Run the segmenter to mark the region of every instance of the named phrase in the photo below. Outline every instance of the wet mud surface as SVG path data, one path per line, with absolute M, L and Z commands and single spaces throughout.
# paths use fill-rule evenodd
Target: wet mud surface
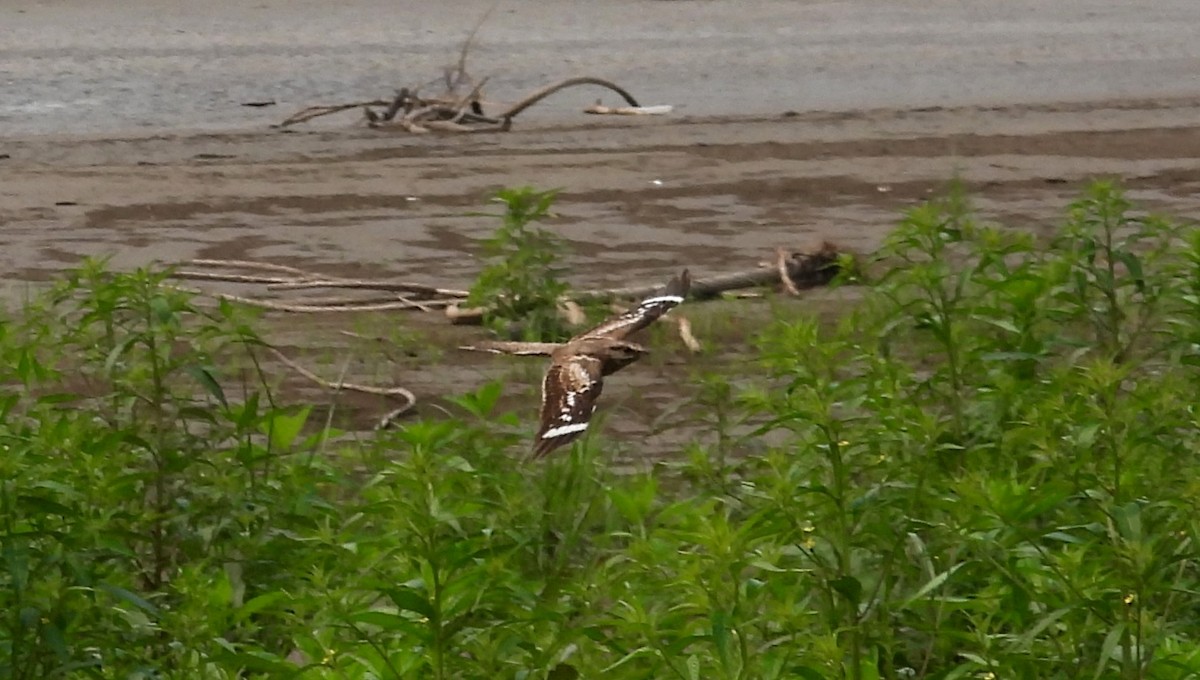
M 1087 105 L 856 112 L 837 115 L 606 120 L 465 137 L 410 137 L 364 130 L 177 134 L 83 140 L 28 138 L 8 143 L 12 157 L 0 164 L 0 218 L 5 242 L 0 261 L 11 296 L 92 254 L 109 256 L 117 269 L 203 258 L 259 259 L 341 276 L 398 278 L 463 289 L 479 270 L 479 243 L 495 225 L 495 218 L 474 216 L 498 187 L 525 184 L 562 189 L 551 224 L 570 244 L 570 282 L 583 288 L 655 281 L 686 264 L 700 277 L 753 267 L 780 246 L 805 249 L 826 239 L 867 254 L 878 246 L 905 208 L 925 199 L 955 173 L 965 181 L 983 215 L 1019 229 L 1050 230 L 1082 187 L 1093 177 L 1118 176 L 1143 205 L 1187 217 L 1200 216 L 1200 101 L 1182 99 Z M 481 329 L 451 327 L 440 314 L 401 313 L 353 320 L 346 315 L 268 315 L 263 332 L 333 381 L 344 371 L 354 381 L 404 385 L 418 393 L 424 414 L 436 416 L 444 398 L 496 376 L 510 380 L 508 406 L 534 419 L 540 361 L 459 353 L 452 347 L 481 334 Z M 691 358 L 668 334 L 660 334 L 659 359 L 626 369 L 605 388 L 606 433 L 635 457 L 665 453 L 689 437 L 687 428 L 650 435 L 654 420 L 688 392 L 678 388 L 680 374 L 721 368 L 742 346 Z M 389 406 L 381 397 L 346 396 L 339 400 L 347 425 L 366 426 Z M 744 301 L 725 312 L 747 333 L 764 320 L 765 304 Z M 379 342 L 350 341 L 339 330 L 355 330 L 385 338 Z M 326 402 L 297 378 L 288 387 Z M 714 345 L 731 337 L 728 328 L 702 340 Z M 828 292 L 810 293 L 815 305 Z

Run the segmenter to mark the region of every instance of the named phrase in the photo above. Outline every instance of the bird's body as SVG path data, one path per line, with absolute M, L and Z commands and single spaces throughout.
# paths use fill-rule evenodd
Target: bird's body
M 551 353 L 551 362 L 543 381 L 540 427 L 536 436 L 533 451 L 534 457 L 541 457 L 581 436 L 586 431 L 603 386 L 603 379 L 629 365 L 648 352 L 645 347 L 626 340 L 629 335 L 647 326 L 684 300 L 690 285 L 687 269 L 670 282 L 662 293 L 646 298 L 638 305 L 575 337 Z
M 649 352 L 644 346 L 625 340 L 628 336 L 647 326 L 684 300 L 690 286 L 689 274 L 686 268 L 658 294 L 646 298 L 636 306 L 574 337 L 564 344 L 540 343 L 489 343 L 470 348 L 503 353 L 526 355 L 550 355 L 551 362 L 543 378 L 540 426 L 536 435 L 533 450 L 534 457 L 540 457 L 579 438 L 586 431 L 603 386 L 603 379 L 629 365 Z

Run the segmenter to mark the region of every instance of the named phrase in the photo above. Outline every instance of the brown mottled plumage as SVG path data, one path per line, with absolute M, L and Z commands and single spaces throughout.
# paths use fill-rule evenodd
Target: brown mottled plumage
M 564 344 L 508 342 L 481 343 L 468 349 L 520 355 L 549 355 L 552 361 L 544 376 L 542 388 L 541 420 L 533 448 L 534 457 L 539 458 L 581 436 L 586 430 L 603 387 L 603 378 L 616 372 L 635 361 L 648 351 L 644 346 L 625 340 L 628 336 L 646 327 L 684 300 L 690 287 L 689 271 L 685 268 L 678 276 L 671 280 L 661 292 L 644 299 L 636 306 L 574 337 Z
M 643 300 L 636 306 L 575 337 L 551 353 L 551 362 L 543 381 L 541 419 L 533 450 L 534 457 L 541 457 L 581 436 L 587 427 L 603 387 L 603 378 L 616 372 L 635 361 L 649 350 L 624 339 L 647 326 L 684 300 L 690 286 L 689 273 L 685 268 L 662 292 Z

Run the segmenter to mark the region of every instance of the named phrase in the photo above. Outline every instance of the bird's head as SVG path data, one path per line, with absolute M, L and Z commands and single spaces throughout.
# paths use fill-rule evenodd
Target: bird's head
M 619 341 L 608 345 L 604 354 L 605 372 L 610 373 L 626 366 L 636 361 L 642 356 L 649 352 L 646 348 L 636 343 Z

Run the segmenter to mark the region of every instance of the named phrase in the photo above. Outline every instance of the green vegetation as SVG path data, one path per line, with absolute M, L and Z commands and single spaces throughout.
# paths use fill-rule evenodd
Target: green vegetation
M 556 266 L 565 251 L 565 243 L 553 232 L 536 227 L 534 223 L 549 216 L 556 191 L 538 191 L 528 186 L 516 189 L 501 189 L 493 198 L 505 206 L 500 226 L 483 244 L 483 253 L 487 263 L 471 289 L 468 304 L 485 307 L 484 323 L 495 332 L 511 339 L 552 342 L 565 340 L 571 335 L 558 310 L 559 300 L 569 288 L 559 277 L 560 270 Z
M 1200 232 L 1136 211 L 1113 186 L 1098 183 L 1073 205 L 1052 244 L 978 223 L 960 192 L 911 209 L 888 241 L 860 304 L 835 326 L 805 317 L 777 318 L 738 373 L 702 377 L 692 397 L 704 429 L 670 464 L 618 477 L 599 435 L 540 464 L 518 463 L 533 424 L 498 410 L 498 383 L 455 398 L 460 415 L 417 422 L 354 442 L 276 400 L 256 363 L 256 332 L 234 308 L 200 309 L 153 273 L 112 274 L 90 265 L 0 323 L 0 670 L 2 678 L 593 678 L 1190 678 L 1200 676 L 1200 375 Z

